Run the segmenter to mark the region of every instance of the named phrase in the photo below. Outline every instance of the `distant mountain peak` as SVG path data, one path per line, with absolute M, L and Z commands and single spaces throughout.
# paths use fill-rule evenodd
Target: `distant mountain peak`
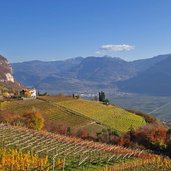
M 114 58 L 112 56 L 108 55 L 105 55 L 101 57 L 105 58 Z
M 41 62 L 37 61 L 18 63 L 11 65 L 13 66 L 15 78 L 24 84 L 30 86 L 34 86 L 41 90 L 57 92 L 89 91 L 96 91 L 104 89 L 110 90 L 111 93 L 115 89 L 128 92 L 144 93 L 147 89 L 149 94 L 154 91 L 153 95 L 158 94 L 160 89 L 162 95 L 163 94 L 169 94 L 171 85 L 170 81 L 171 79 L 171 69 L 171 54 L 167 54 L 165 55 L 159 55 L 153 58 L 137 60 L 132 62 L 128 62 L 118 57 L 112 57 L 107 55 L 100 57 L 96 56 L 80 57 L 71 58 L 66 60 Z M 169 84 L 169 89 L 165 86 Z M 158 81 L 163 79 L 163 82 Z M 153 86 L 153 88 L 151 89 L 148 88 Z M 161 89 L 161 87 L 162 86 L 165 88 Z M 117 83 L 121 81 L 123 83 Z M 166 93 L 162 93 L 165 91 L 166 89 Z

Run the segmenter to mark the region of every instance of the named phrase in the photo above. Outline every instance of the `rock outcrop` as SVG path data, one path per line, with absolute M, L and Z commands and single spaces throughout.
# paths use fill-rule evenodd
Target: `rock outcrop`
M 20 85 L 21 84 L 16 81 L 15 80 L 12 73 L 12 68 L 7 59 L 1 55 L 0 56 L 0 87 L 4 87 L 10 89 L 20 89 L 23 87 Z

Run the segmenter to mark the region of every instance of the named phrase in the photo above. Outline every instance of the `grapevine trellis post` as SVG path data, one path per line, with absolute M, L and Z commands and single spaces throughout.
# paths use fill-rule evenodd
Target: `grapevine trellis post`
M 82 168 L 82 170 L 89 170 L 90 168 L 95 169 L 101 169 L 101 167 L 111 168 L 113 164 L 118 163 L 118 164 L 123 163 L 122 169 L 126 168 L 126 165 L 130 160 L 138 158 L 143 160 L 145 164 L 140 162 L 141 165 L 149 164 L 153 162 L 154 169 L 160 165 L 162 161 L 159 157 L 159 164 L 153 161 L 154 160 L 154 155 L 146 153 L 145 151 L 135 150 L 113 145 L 111 146 L 104 144 L 91 141 L 82 140 L 77 138 L 64 136 L 63 135 L 55 134 L 44 132 L 39 132 L 31 130 L 24 128 L 18 127 L 2 124 L 0 124 L 0 144 L 1 148 L 7 148 L 9 149 L 14 148 L 18 150 L 18 153 L 23 153 L 30 151 L 31 156 L 35 155 L 36 159 L 42 158 L 45 154 L 48 156 L 47 163 L 40 166 L 38 165 L 30 166 L 34 169 L 39 170 L 40 167 L 45 170 L 49 168 L 53 171 L 58 168 L 56 164 L 56 159 L 64 159 L 59 161 L 61 170 L 63 171 L 75 168 Z M 138 161 L 131 161 L 134 163 L 129 163 L 129 166 L 140 167 L 139 163 L 135 163 Z M 31 167 L 27 164 L 28 170 Z M 117 168 L 121 168 L 120 164 Z M 6 169 L 10 170 L 10 166 Z M 168 162 L 170 160 L 164 159 Z M 144 159 L 144 155 L 146 158 Z M 153 158 L 153 160 L 150 159 Z
M 52 167 L 53 171 L 55 170 L 55 157 L 53 157 L 53 169 Z
M 63 169 L 62 170 L 64 171 L 65 167 L 65 158 L 64 156 L 63 165 Z

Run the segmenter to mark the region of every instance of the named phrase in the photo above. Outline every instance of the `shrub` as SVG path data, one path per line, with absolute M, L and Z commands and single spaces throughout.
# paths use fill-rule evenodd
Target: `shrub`
M 88 130 L 85 128 L 81 129 L 79 129 L 76 134 L 77 137 L 78 135 L 78 137 L 83 139 L 87 139 L 89 136 Z
M 22 120 L 25 126 L 31 129 L 40 130 L 44 127 L 44 119 L 42 115 L 39 111 L 35 110 L 33 110 L 28 112 L 24 114 L 23 113 Z
M 166 151 L 168 152 L 166 152 L 169 157 L 171 157 L 171 142 L 170 140 L 167 144 L 167 150 Z
M 0 122 L 5 122 L 11 124 L 16 124 L 20 122 L 21 118 L 21 116 L 11 112 L 7 112 L 3 113 L 0 113 Z
M 25 97 L 31 97 L 31 93 L 28 91 L 27 90 L 24 94 Z
M 166 147 L 166 134 L 167 130 L 166 128 L 161 126 L 162 125 L 153 124 L 149 124 L 135 131 L 131 131 L 131 135 L 129 131 L 128 135 L 129 134 L 132 138 L 132 141 L 138 143 L 138 144 L 143 146 L 147 148 L 155 151 L 158 152 L 165 149 Z

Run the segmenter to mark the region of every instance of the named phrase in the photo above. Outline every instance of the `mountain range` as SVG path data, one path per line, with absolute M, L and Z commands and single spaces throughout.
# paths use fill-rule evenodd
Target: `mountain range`
M 12 66 L 15 78 L 20 82 L 28 86 L 33 86 L 41 91 L 56 92 L 97 92 L 103 90 L 110 93 L 125 92 L 158 96 L 171 96 L 170 86 L 171 88 L 171 54 L 166 55 L 161 55 L 146 59 L 143 59 L 129 62 L 117 57 L 103 56 L 105 57 L 96 57 L 92 56 L 84 58 L 83 57 L 79 57 L 61 61 L 51 61 L 47 62 L 43 61 L 32 61 L 17 63 L 13 63 Z
M 162 55 L 149 59 L 138 61 L 134 61 L 133 64 L 134 65 L 138 66 L 141 70 L 140 71 L 137 69 L 138 72 L 136 76 L 128 80 L 121 82 L 118 83 L 118 87 L 120 87 L 120 89 L 127 92 L 131 92 L 145 95 L 158 96 L 171 96 L 171 89 L 170 91 L 171 83 L 171 55 Z M 146 68 L 141 68 L 144 67 Z

